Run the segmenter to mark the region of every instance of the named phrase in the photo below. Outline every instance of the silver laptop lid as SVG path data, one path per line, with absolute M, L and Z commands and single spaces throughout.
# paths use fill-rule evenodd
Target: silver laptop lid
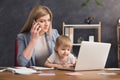
M 75 68 L 75 70 L 91 70 L 100 69 L 104 69 L 107 59 L 111 45 L 112 44 L 108 43 L 94 42 L 82 41 L 78 56 L 78 58 Z

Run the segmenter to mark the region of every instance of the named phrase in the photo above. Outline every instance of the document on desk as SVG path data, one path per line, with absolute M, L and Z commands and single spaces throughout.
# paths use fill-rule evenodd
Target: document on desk
M 37 72 L 37 71 L 30 68 L 24 67 L 18 67 L 12 68 L 10 67 L 5 69 L 8 71 L 11 71 L 13 73 L 26 75 L 32 74 Z
M 35 70 L 53 70 L 55 68 L 43 67 L 33 66 L 29 67 Z
M 37 75 L 41 76 L 55 76 L 57 74 L 53 73 L 41 73 Z
M 6 70 L 6 68 L 0 68 L 0 72 L 2 72 Z
M 120 70 L 120 68 L 106 68 L 103 70 Z
M 74 76 L 83 75 L 79 72 L 70 72 L 65 74 L 68 74 L 66 75 Z
M 117 75 L 117 73 L 111 72 L 101 72 L 97 74 L 103 75 L 107 75 L 108 76 L 113 75 Z

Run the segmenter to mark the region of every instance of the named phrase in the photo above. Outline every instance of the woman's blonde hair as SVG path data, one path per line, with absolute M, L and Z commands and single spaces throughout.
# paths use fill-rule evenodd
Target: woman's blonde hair
M 54 49 L 57 54 L 57 50 L 59 46 L 63 45 L 63 46 L 72 48 L 72 42 L 68 36 L 63 35 L 59 36 L 56 40 L 55 47 Z
M 51 24 L 49 30 L 48 29 L 48 33 L 50 36 L 52 29 L 52 13 L 50 9 L 46 6 L 45 6 L 39 5 L 41 6 L 37 6 L 32 9 L 25 24 L 21 30 L 20 33 L 29 32 L 32 26 L 34 20 L 38 20 L 37 19 L 44 16 L 48 14 L 50 15 Z

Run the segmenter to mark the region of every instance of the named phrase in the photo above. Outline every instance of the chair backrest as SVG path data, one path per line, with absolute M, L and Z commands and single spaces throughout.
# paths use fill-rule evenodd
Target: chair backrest
M 19 66 L 17 61 L 18 49 L 18 41 L 16 37 L 15 42 L 15 64 L 13 65 L 18 66 Z

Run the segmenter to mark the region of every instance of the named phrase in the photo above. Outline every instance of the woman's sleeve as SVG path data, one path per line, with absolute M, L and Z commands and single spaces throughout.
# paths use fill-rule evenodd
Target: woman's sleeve
M 22 54 L 26 46 L 25 47 L 25 42 L 24 35 L 23 34 L 19 34 L 17 35 L 18 45 L 18 53 L 17 60 L 19 65 L 22 66 L 26 66 L 28 62 L 28 60 L 22 55 L 24 54 Z
M 53 37 L 56 42 L 56 39 L 59 35 L 58 31 L 56 30 L 58 29 L 53 29 Z
M 50 38 L 48 45 L 49 43 L 49 46 L 50 54 L 54 52 L 54 50 L 56 39 L 59 35 L 58 31 L 55 29 L 52 30 L 52 35 L 51 40 Z

